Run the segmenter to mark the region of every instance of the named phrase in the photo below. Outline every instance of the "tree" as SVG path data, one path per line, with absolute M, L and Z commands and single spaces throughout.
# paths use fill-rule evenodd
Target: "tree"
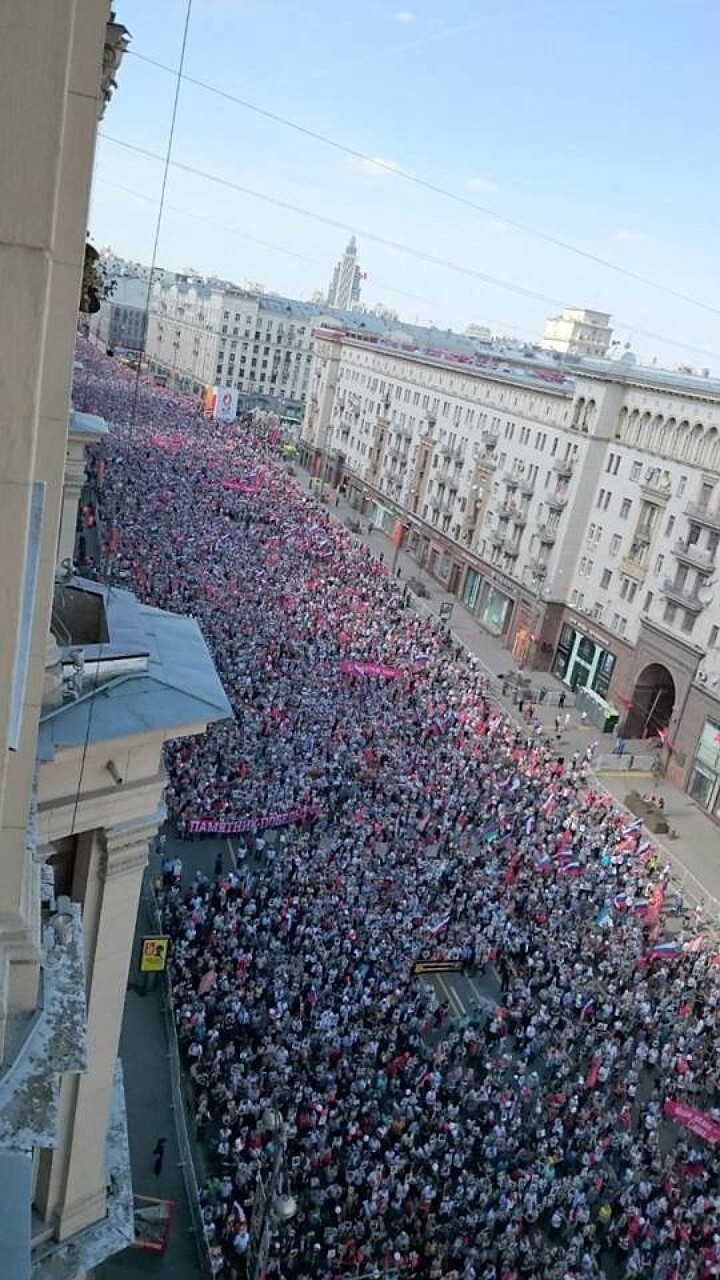
M 86 244 L 80 302 L 80 311 L 84 314 L 95 314 L 100 308 L 102 300 L 111 296 L 115 288 L 115 281 L 108 280 L 97 249 L 88 240 Z

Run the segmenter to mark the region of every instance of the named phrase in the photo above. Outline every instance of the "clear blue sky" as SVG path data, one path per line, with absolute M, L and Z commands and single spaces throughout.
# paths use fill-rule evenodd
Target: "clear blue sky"
M 720 79 L 717 74 L 720 0 L 328 0 L 193 0 L 185 73 L 471 199 L 494 212 L 543 231 L 720 310 Z M 173 156 L 177 161 L 346 225 L 357 233 L 361 264 L 369 273 L 363 297 L 388 304 L 405 317 L 461 329 L 473 321 L 526 337 L 537 336 L 553 307 L 372 241 L 369 232 L 571 304 L 611 311 L 619 338 L 664 364 L 682 360 L 720 372 L 720 316 L 690 305 L 355 160 L 185 81 L 181 90 Z M 158 253 L 159 265 L 260 282 L 269 290 L 306 298 L 326 284 L 349 233 L 171 168 Z M 150 261 L 162 165 L 101 138 L 90 224 L 95 241 L 136 260 Z M 128 54 L 102 132 L 157 153 L 165 152 L 175 85 L 171 76 Z M 131 50 L 175 67 L 179 56 L 186 0 L 116 0 L 117 18 L 131 30 Z M 668 344 L 631 333 L 631 325 L 669 338 Z

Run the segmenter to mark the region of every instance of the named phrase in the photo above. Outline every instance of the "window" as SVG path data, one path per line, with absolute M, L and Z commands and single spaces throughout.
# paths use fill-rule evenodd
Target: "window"
M 645 599 L 643 606 L 643 611 L 647 613 L 650 609 L 653 601 L 654 596 L 652 591 L 647 591 Z
M 603 510 L 607 510 L 612 497 L 611 491 L 607 491 L 605 494 L 605 497 L 603 505 Z
M 627 596 L 629 584 L 629 580 L 624 575 L 621 579 L 620 598 L 624 600 Z
M 611 452 L 609 455 L 608 460 L 606 467 L 606 473 L 612 473 L 613 465 L 615 459 L 615 455 Z
M 682 632 L 686 634 L 690 634 L 694 627 L 696 619 L 695 615 L 688 611 L 683 611 L 683 617 L 681 627 Z
M 588 542 L 594 541 L 596 526 L 593 522 L 589 526 L 587 538 Z
M 668 602 L 665 607 L 663 615 L 663 621 L 670 624 L 674 623 L 677 610 L 676 606 L 673 602 Z
M 600 586 L 603 590 L 607 590 L 610 585 L 612 577 L 612 571 L 606 568 L 603 572 L 601 579 Z
M 633 601 L 636 595 L 637 591 L 637 584 L 634 580 L 630 584 L 627 597 L 629 602 Z
M 622 501 L 620 509 L 620 517 L 623 519 L 627 519 L 630 513 L 632 502 L 631 504 L 631 500 L 626 498 Z
M 631 469 L 630 476 L 631 481 L 636 482 L 640 479 L 642 468 L 642 462 L 637 460 L 633 462 Z
M 655 574 L 659 575 L 662 570 L 664 563 L 664 555 L 659 555 L 656 560 L 655 567 Z
M 613 475 L 618 475 L 621 459 L 621 457 L 618 453 L 615 458 L 613 469 Z
M 677 493 L 678 497 L 682 497 L 685 491 L 687 483 L 687 476 L 681 476 L 678 482 Z
M 596 504 L 598 508 L 602 509 L 603 503 L 605 496 L 605 490 L 600 488 L 598 495 L 597 504 Z
M 667 524 L 665 532 L 665 536 L 668 537 L 672 534 L 675 524 L 676 519 L 674 515 L 670 515 Z
M 622 541 L 621 536 L 616 534 L 611 539 L 609 550 L 611 555 L 615 556 L 620 552 Z

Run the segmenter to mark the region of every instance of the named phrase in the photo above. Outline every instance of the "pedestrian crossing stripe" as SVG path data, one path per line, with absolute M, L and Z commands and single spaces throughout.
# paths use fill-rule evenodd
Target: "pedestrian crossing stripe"
M 463 966 L 461 961 L 454 960 L 434 959 L 429 959 L 414 962 L 412 969 L 413 976 L 417 977 L 427 974 L 453 972 L 460 972 Z

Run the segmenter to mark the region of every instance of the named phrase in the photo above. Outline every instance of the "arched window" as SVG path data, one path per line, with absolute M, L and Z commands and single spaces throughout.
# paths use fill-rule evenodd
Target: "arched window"
M 626 438 L 627 429 L 628 411 L 626 407 L 623 407 L 618 416 L 615 429 L 615 439 L 622 440 Z
M 637 442 L 641 447 L 648 448 L 652 447 L 650 422 L 651 416 L 649 412 L 645 412 L 641 416 L 638 423 L 638 437 Z
M 585 403 L 584 397 L 580 397 L 575 403 L 573 411 L 572 424 L 573 427 L 578 427 L 582 419 Z
M 639 410 L 633 409 L 629 416 L 627 426 L 627 440 L 629 444 L 637 444 L 637 432 L 639 417 Z
M 717 471 L 720 467 L 720 437 L 716 428 L 712 427 L 706 432 L 703 464 L 707 469 Z
M 588 433 L 593 423 L 596 406 L 594 399 L 589 399 L 586 404 L 583 415 L 581 425 L 583 432 Z
M 666 422 L 665 427 L 666 451 L 672 456 L 678 458 L 681 456 L 681 452 L 683 436 L 683 432 L 679 431 L 677 421 L 674 417 L 669 417 Z M 686 429 L 688 424 L 686 422 L 683 427 Z
M 698 464 L 701 462 L 704 448 L 704 440 L 705 436 L 703 423 L 695 423 L 690 433 L 687 446 L 687 456 L 689 461 Z
M 661 452 L 662 446 L 664 420 L 663 415 L 657 414 L 652 420 L 648 434 L 648 448 L 654 452 Z

